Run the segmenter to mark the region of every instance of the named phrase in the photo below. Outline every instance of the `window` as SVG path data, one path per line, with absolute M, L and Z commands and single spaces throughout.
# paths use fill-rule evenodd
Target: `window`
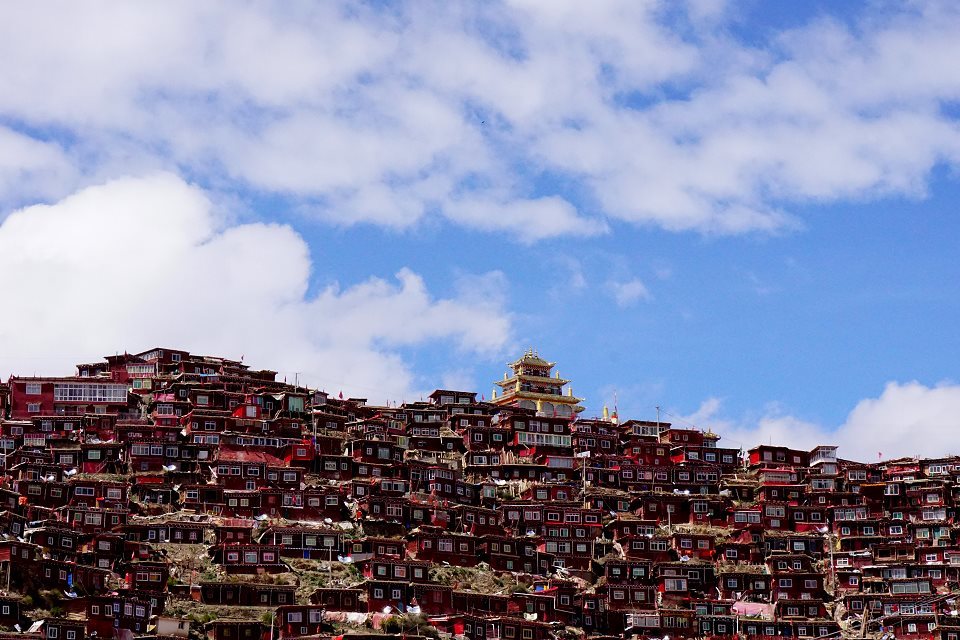
M 41 395 L 41 383 L 27 383 L 25 386 L 25 393 L 28 395 Z
M 27 411 L 30 413 L 39 413 L 41 405 L 38 403 L 27 403 Z M 49 630 L 55 632 L 56 629 Z
M 664 587 L 666 591 L 670 592 L 687 591 L 687 578 L 668 578 L 664 580 Z

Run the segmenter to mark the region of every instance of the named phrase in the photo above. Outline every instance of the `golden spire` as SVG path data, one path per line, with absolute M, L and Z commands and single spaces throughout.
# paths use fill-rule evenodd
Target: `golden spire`
M 609 420 L 609 411 L 607 405 L 603 405 L 603 419 L 605 420 Z
M 498 397 L 496 388 L 494 388 L 492 394 L 492 398 L 495 399 Z
M 543 404 L 542 399 L 537 399 L 536 403 L 536 407 L 537 411 L 538 414 L 543 412 Z

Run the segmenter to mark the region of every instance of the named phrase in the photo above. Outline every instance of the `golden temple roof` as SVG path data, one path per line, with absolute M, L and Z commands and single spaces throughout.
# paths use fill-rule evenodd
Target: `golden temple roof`
M 511 368 L 519 366 L 523 364 L 539 367 L 553 368 L 557 363 L 549 362 L 539 356 L 538 352 L 531 347 L 527 349 L 527 350 L 521 358 L 512 363 L 507 363 Z
M 554 386 L 563 386 L 570 382 L 570 380 L 560 378 L 543 376 L 539 376 L 527 374 L 519 374 L 500 381 L 496 381 L 495 384 L 504 387 L 513 385 L 517 379 Z
M 508 389 L 497 399 L 504 401 L 515 398 L 534 400 L 538 399 L 559 404 L 578 404 L 585 399 L 568 395 L 561 395 L 547 394 L 530 391 L 521 391 L 517 392 L 512 389 Z

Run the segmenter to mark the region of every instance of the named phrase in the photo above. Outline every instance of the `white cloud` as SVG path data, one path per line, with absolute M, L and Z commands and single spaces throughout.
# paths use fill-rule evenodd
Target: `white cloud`
M 673 267 L 665 265 L 660 265 L 662 266 L 658 266 L 654 269 L 654 273 L 657 279 L 662 280 L 669 280 L 673 275 Z
M 745 275 L 748 284 L 758 296 L 767 296 L 779 292 L 779 287 L 772 285 L 752 271 L 747 271 Z
M 703 428 L 710 427 L 722 436 L 721 446 L 741 446 L 745 449 L 768 442 L 806 449 L 822 444 L 838 445 L 840 457 L 868 462 L 877 460 L 880 453 L 884 459 L 905 456 L 937 457 L 950 454 L 960 454 L 955 435 L 960 418 L 960 385 L 947 383 L 930 387 L 913 380 L 905 383 L 889 382 L 878 397 L 860 400 L 840 426 L 830 428 L 783 413 L 776 407 L 768 407 L 759 419 L 731 419 L 722 415 L 722 402 L 714 397 L 705 401 L 697 411 L 684 420 Z
M 550 298 L 555 302 L 566 304 L 587 291 L 590 283 L 588 278 L 583 260 L 569 252 L 556 252 L 549 256 L 549 265 L 555 276 L 550 279 L 549 286 L 546 291 Z
M 606 225 L 601 221 L 589 221 L 579 217 L 571 204 L 562 198 L 548 197 L 530 200 L 488 201 L 473 199 L 453 202 L 447 205 L 447 213 L 450 218 L 466 226 L 482 230 L 502 230 L 521 242 L 527 243 L 563 235 L 593 236 L 606 231 Z
M 607 284 L 607 289 L 617 305 L 622 308 L 630 307 L 641 301 L 650 299 L 651 295 L 643 281 L 638 278 L 634 278 L 626 281 L 612 281 Z
M 288 226 L 255 223 L 233 224 L 221 215 L 202 191 L 167 173 L 143 178 L 128 178 L 85 189 L 55 204 L 29 207 L 12 213 L 0 226 L 0 272 L 10 274 L 3 290 L 10 305 L 0 326 L 0 374 L 71 373 L 73 364 L 122 349 L 145 349 L 157 344 L 246 359 L 251 365 L 278 369 L 307 383 L 383 400 L 411 396 L 420 382 L 398 354 L 398 349 L 435 340 L 452 341 L 457 348 L 484 356 L 497 355 L 511 337 L 511 320 L 503 309 L 503 298 L 491 294 L 490 281 L 502 281 L 502 273 L 473 277 L 458 296 L 437 300 L 419 275 L 403 268 L 393 281 L 374 278 L 349 287 L 330 286 L 314 296 L 306 295 L 312 262 L 305 241 Z
M 0 215 L 4 204 L 21 204 L 32 199 L 49 197 L 58 194 L 65 184 L 71 184 L 75 181 L 77 172 L 69 159 L 58 145 L 41 141 L 19 133 L 6 127 L 0 126 Z
M 168 3 L 154 7 L 107 1 L 93 6 L 64 2 L 56 6 L 24 4 L 6 11 L 0 26 L 0 117 L 16 123 L 21 137 L 52 130 L 24 153 L 25 182 L 0 165 L 0 201 L 55 197 L 71 192 L 78 178 L 95 183 L 138 167 L 180 169 L 221 190 L 245 187 L 289 196 L 330 223 L 407 227 L 436 212 L 453 222 L 530 242 L 555 236 L 604 233 L 606 220 L 712 233 L 774 232 L 798 224 L 788 213 L 793 202 L 923 195 L 933 166 L 960 164 L 960 129 L 946 108 L 960 99 L 960 76 L 951 61 L 960 58 L 960 10 L 949 4 L 909 6 L 887 14 L 866 12 L 852 27 L 822 19 L 754 46 L 732 39 L 728 21 L 738 10 L 721 2 L 680 4 L 662 2 L 519 2 L 480 6 L 415 2 L 377 9 L 352 4 Z

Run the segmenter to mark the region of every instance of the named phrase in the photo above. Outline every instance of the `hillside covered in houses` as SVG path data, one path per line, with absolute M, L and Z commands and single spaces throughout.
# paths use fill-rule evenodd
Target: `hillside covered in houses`
M 159 348 L 80 364 L 71 377 L 12 377 L 0 387 L 0 590 L 0 639 L 198 638 L 248 640 L 362 636 L 518 640 L 593 638 L 933 638 L 960 639 L 960 528 L 954 522 L 960 498 L 960 459 L 902 459 L 863 463 L 844 460 L 828 442 L 808 452 L 766 443 L 745 451 L 724 446 L 720 434 L 648 418 L 583 417 L 582 401 L 550 363 L 531 350 L 511 364 L 489 398 L 473 391 L 437 389 L 423 401 L 384 406 L 277 380 L 276 371 L 253 369 L 240 361 Z

